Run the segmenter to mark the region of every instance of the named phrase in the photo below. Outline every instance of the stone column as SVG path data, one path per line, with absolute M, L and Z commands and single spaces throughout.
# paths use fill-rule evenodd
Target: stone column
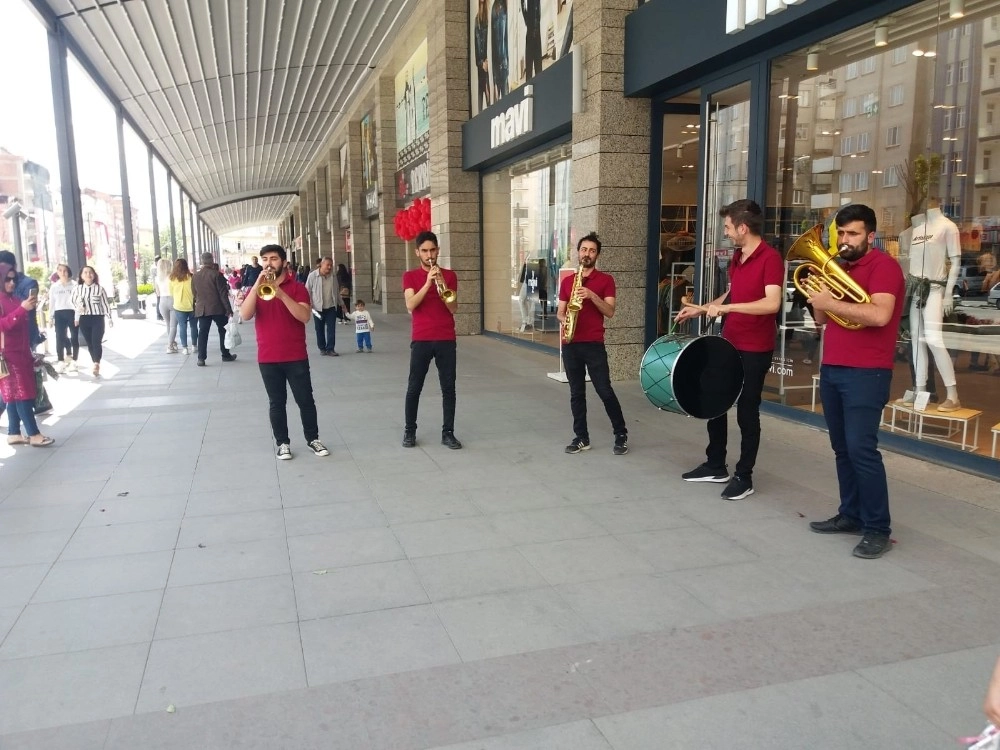
M 338 253 L 343 255 L 343 231 L 340 227 L 341 185 L 339 159 L 339 147 L 329 149 L 327 160 L 327 209 L 330 219 L 330 245 L 329 254 L 333 260 L 335 270 L 337 263 L 342 262 L 338 257 Z
M 316 260 L 328 255 L 332 255 L 332 239 L 331 230 L 332 224 L 329 216 L 328 171 L 326 164 L 317 168 L 315 184 L 316 188 L 315 202 L 316 206 L 317 228 L 315 253 L 310 259 L 308 264 L 311 271 Z
M 480 334 L 482 309 L 479 204 L 479 174 L 462 170 L 462 141 L 461 124 L 470 118 L 469 75 L 469 0 L 432 0 L 430 16 L 434 21 L 428 24 L 428 54 L 427 71 L 430 96 L 430 127 L 429 160 L 431 188 L 431 220 L 441 248 L 441 264 L 456 271 L 459 281 L 458 308 L 456 327 L 458 334 Z M 510 5 L 510 12 L 515 12 L 516 5 Z
M 315 198 L 315 179 L 308 181 L 300 193 L 300 204 L 302 208 L 302 218 L 303 222 L 302 233 L 302 249 L 295 259 L 297 263 L 307 263 L 313 253 L 316 242 L 315 235 L 316 209 Z
M 292 213 L 291 217 L 294 224 L 293 231 L 290 233 L 286 250 L 290 251 L 294 244 L 295 238 L 303 235 L 302 197 L 296 199 L 293 205 Z
M 373 250 L 374 262 L 380 263 L 379 269 L 382 303 L 383 310 L 387 312 L 406 312 L 405 301 L 401 284 L 404 271 L 415 266 L 414 247 L 412 242 L 408 246 L 394 234 L 393 219 L 400 208 L 396 203 L 395 173 L 397 165 L 395 104 L 395 70 L 389 70 L 386 75 L 380 78 L 378 87 L 377 128 L 379 162 L 378 166 L 380 185 L 382 192 L 382 210 L 380 215 L 378 245 Z
M 606 340 L 613 379 L 634 379 L 643 355 L 647 252 L 647 226 L 649 191 L 650 100 L 623 97 L 624 27 L 625 16 L 637 7 L 637 0 L 574 0 L 574 38 L 583 48 L 587 84 L 585 113 L 573 115 L 573 226 L 576 239 L 591 231 L 598 231 L 603 246 L 597 267 L 616 276 L 616 316 L 608 323 Z
M 370 223 L 379 219 L 369 219 L 364 214 L 363 196 L 362 149 L 360 120 L 371 111 L 374 117 L 374 107 L 370 97 L 375 93 L 370 91 L 368 96 L 362 98 L 357 111 L 357 119 L 350 121 L 348 129 L 348 190 L 350 195 L 351 221 L 350 233 L 351 241 L 351 253 L 343 261 L 352 272 L 355 296 L 367 300 L 371 299 L 371 259 L 372 255 Z M 376 127 L 376 139 L 382 137 Z

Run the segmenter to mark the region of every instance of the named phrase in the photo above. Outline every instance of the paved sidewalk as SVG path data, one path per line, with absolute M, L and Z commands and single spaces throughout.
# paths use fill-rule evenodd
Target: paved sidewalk
M 250 324 L 236 363 L 222 363 L 213 345 L 206 369 L 191 356 L 164 354 L 163 326 L 126 320 L 109 332 L 102 380 L 83 374 L 49 384 L 57 411 L 42 428 L 58 441 L 50 450 L 0 446 L 0 748 L 147 749 L 162 748 L 560 750 L 947 748 L 982 729 L 981 696 L 1000 647 L 1000 494 L 997 483 L 888 454 L 897 545 L 886 558 L 867 562 L 850 556 L 855 539 L 811 535 L 806 522 L 835 513 L 835 478 L 825 434 L 767 417 L 753 497 L 735 503 L 719 499 L 720 485 L 686 485 L 678 475 L 703 460 L 704 424 L 653 410 L 634 381 L 615 384 L 629 422 L 631 454 L 612 456 L 612 435 L 599 400 L 590 392 L 592 451 L 570 457 L 562 452 L 571 435 L 567 387 L 544 377 L 558 366 L 554 356 L 479 337 L 459 341 L 458 452 L 439 445 L 440 393 L 432 371 L 422 400 L 417 449 L 400 448 L 408 350 L 408 319 L 378 317 L 374 354 L 354 354 L 352 328 L 337 326 L 339 357 L 312 359 L 322 438 L 333 454 L 320 460 L 305 450 L 294 405 L 289 410 L 295 460 L 279 463 L 274 457 Z

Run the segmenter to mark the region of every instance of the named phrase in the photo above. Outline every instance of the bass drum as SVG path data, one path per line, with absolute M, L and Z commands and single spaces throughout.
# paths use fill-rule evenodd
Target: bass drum
M 741 359 L 738 352 L 730 342 L 720 336 L 705 336 L 694 338 L 686 336 L 665 336 L 656 340 L 643 355 L 640 371 L 640 384 L 648 399 L 657 408 L 700 419 L 710 419 L 723 415 L 735 404 L 742 390 L 744 373 Z

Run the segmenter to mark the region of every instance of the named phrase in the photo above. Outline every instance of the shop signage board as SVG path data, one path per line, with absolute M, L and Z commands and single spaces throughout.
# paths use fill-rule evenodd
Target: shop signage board
M 397 74 L 394 82 L 397 160 L 397 169 L 395 173 L 395 197 L 397 206 L 405 206 L 414 199 L 430 194 L 429 157 L 429 94 L 426 70 L 427 66 L 427 42 L 425 38 Z
M 370 112 L 363 116 L 360 122 L 362 157 L 362 207 L 364 218 L 373 218 L 379 215 L 379 191 L 377 174 L 376 141 L 375 124 L 372 114 Z
M 492 118 L 490 122 L 490 149 L 495 149 L 531 132 L 534 124 L 533 109 L 533 90 L 532 86 L 525 86 L 523 99 Z

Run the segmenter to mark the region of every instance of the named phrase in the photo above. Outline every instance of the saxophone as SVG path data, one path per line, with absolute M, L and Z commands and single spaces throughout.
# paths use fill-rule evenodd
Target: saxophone
M 564 326 L 563 342 L 567 344 L 571 343 L 575 335 L 575 331 L 578 315 L 582 307 L 582 303 L 577 297 L 577 293 L 583 283 L 584 266 L 581 264 L 576 272 L 570 292 L 566 308 L 566 318 Z

